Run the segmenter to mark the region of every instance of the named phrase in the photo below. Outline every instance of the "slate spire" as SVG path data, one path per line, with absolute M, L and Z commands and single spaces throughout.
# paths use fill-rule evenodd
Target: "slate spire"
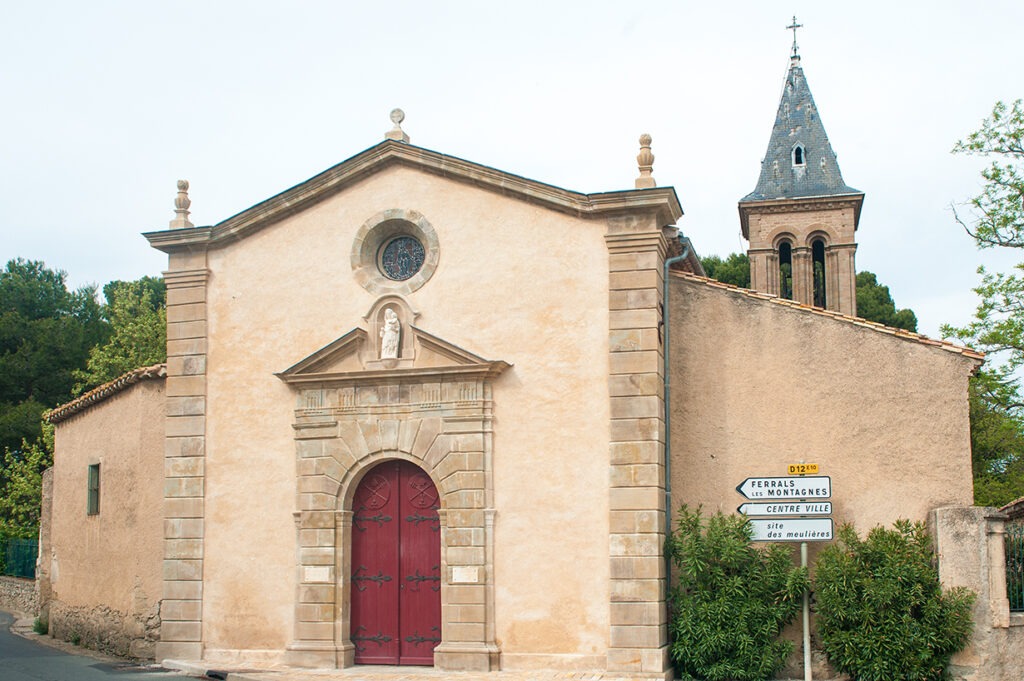
M 775 199 L 846 195 L 862 193 L 845 184 L 803 72 L 794 37 L 794 44 L 777 114 L 766 154 L 762 162 L 760 176 L 755 190 L 743 198 L 740 203 Z

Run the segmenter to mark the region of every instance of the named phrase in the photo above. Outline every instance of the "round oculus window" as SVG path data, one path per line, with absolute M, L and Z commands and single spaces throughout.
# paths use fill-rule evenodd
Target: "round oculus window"
M 379 258 L 379 266 L 382 273 L 388 278 L 395 281 L 406 281 L 418 273 L 424 264 L 426 254 L 422 243 L 414 237 L 407 235 L 401 235 L 387 241 L 380 249 Z

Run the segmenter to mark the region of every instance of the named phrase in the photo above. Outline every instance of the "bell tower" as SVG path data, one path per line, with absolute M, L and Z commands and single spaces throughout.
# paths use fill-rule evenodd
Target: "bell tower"
M 856 316 L 855 277 L 856 231 L 865 194 L 846 185 L 805 79 L 796 41 L 796 29 L 801 26 L 793 18 L 794 39 L 790 61 L 776 118 L 755 190 L 740 200 L 738 205 L 743 237 L 748 240 L 752 289 L 802 303 Z

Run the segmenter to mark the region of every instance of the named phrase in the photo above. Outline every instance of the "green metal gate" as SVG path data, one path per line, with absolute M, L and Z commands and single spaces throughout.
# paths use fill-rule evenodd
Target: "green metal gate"
M 1006 525 L 1006 569 L 1007 593 L 1011 611 L 1024 611 L 1024 522 L 1011 522 Z
M 6 540 L 4 574 L 21 578 L 34 579 L 38 550 L 38 539 L 33 538 L 27 539 L 11 538 Z

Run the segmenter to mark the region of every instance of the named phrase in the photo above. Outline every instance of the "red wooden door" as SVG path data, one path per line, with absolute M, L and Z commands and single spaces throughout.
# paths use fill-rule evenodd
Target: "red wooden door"
M 433 650 L 440 641 L 440 556 L 439 495 L 430 478 L 415 465 L 404 461 L 389 461 L 376 466 L 363 478 L 355 493 L 352 539 L 351 638 L 356 649 L 355 662 L 361 664 L 433 665 Z

